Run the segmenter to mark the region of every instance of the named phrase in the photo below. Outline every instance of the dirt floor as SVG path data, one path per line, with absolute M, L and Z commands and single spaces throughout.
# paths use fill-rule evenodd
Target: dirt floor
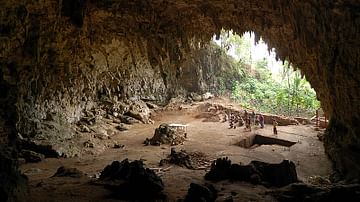
M 229 129 L 229 123 L 213 122 L 205 122 L 201 119 L 195 118 L 198 113 L 197 106 L 204 103 L 197 103 L 190 105 L 184 105 L 181 110 L 157 112 L 154 117 L 155 124 L 137 124 L 129 126 L 128 131 L 114 133 L 109 140 L 97 140 L 94 148 L 87 148 L 81 157 L 55 159 L 49 158 L 39 163 L 21 165 L 22 172 L 28 176 L 30 187 L 29 201 L 119 201 L 109 197 L 109 192 L 101 186 L 88 183 L 97 179 L 102 170 L 114 160 L 120 161 L 126 158 L 130 160 L 143 160 L 146 166 L 155 170 L 161 177 L 165 185 L 165 191 L 170 202 L 182 198 L 184 198 L 191 182 L 205 182 L 203 177 L 208 169 L 191 170 L 174 165 L 166 165 L 159 168 L 159 161 L 169 155 L 171 146 L 167 145 L 155 146 L 144 146 L 143 141 L 153 136 L 155 129 L 162 123 L 171 123 L 186 124 L 188 137 L 184 144 L 175 146 L 176 150 L 184 149 L 189 152 L 203 152 L 209 161 L 221 157 L 228 157 L 234 163 L 248 164 L 252 159 L 272 163 L 278 163 L 285 159 L 289 159 L 295 163 L 299 179 L 306 182 L 313 176 L 328 176 L 331 172 L 331 164 L 324 152 L 323 143 L 318 140 L 317 133 L 311 125 L 286 126 L 278 126 L 278 135 L 272 135 L 272 125 L 265 125 L 265 129 L 254 128 L 252 132 L 245 132 L 243 127 L 235 129 Z M 218 200 L 221 201 L 231 195 L 235 201 L 275 201 L 270 195 L 265 194 L 269 189 L 259 185 L 258 186 L 243 182 L 236 182 L 223 181 L 213 184 L 220 192 Z M 265 136 L 275 137 L 297 143 L 290 147 L 271 145 L 254 146 L 248 149 L 235 145 L 241 139 L 254 133 Z M 60 166 L 74 167 L 84 172 L 85 176 L 81 178 L 59 177 L 51 177 Z M 115 142 L 125 145 L 124 148 L 115 149 L 110 146 Z M 111 128 L 117 125 L 105 121 L 104 128 Z

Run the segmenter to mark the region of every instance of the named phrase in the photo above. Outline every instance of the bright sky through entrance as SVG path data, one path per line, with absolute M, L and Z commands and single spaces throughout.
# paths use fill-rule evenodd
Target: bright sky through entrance
M 275 49 L 272 49 L 269 53 L 267 44 L 261 39 L 260 40 L 256 45 L 255 42 L 255 37 L 254 33 L 250 34 L 250 32 L 246 32 L 242 37 L 246 40 L 250 40 L 251 42 L 251 50 L 250 48 L 251 54 L 252 62 L 259 61 L 257 60 L 262 60 L 264 57 L 268 62 L 268 67 L 271 72 L 272 72 L 273 76 L 278 76 L 279 72 L 282 67 L 282 61 L 277 61 L 276 58 L 276 54 Z M 238 55 L 237 55 L 234 47 L 231 47 L 227 52 L 227 54 L 233 57 L 237 60 L 239 60 L 240 59 Z M 214 41 L 220 46 L 222 45 L 221 44 L 220 40 L 216 40 L 216 37 L 213 37 L 213 41 Z

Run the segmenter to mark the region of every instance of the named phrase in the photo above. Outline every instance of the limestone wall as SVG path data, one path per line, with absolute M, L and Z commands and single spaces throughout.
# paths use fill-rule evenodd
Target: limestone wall
M 40 1 L 10 0 L 0 2 L 0 43 L 1 89 L 5 89 L 0 98 L 1 105 L 0 134 L 1 143 L 5 143 L 18 132 L 30 136 L 35 132 L 42 120 L 54 114 L 65 122 L 70 123 L 79 118 L 82 109 L 93 106 L 102 95 L 106 94 L 111 97 L 130 98 L 135 96 L 162 101 L 181 92 L 179 87 L 184 80 L 178 79 L 178 69 L 191 52 L 207 44 L 213 35 L 220 32 L 221 28 L 231 29 L 240 34 L 249 30 L 255 31 L 257 40 L 261 35 L 266 42 L 276 49 L 279 58 L 290 60 L 296 67 L 300 68 L 317 92 L 325 111 L 331 118 L 328 134 L 325 138 L 325 148 L 337 167 L 349 179 L 360 178 L 360 129 L 359 125 L 360 115 L 360 65 L 359 35 L 360 31 L 359 2 L 354 0 L 342 1 L 338 0 L 332 1 L 313 0 L 299 1 L 275 0 L 264 1 L 256 0 L 242 1 L 232 0 L 224 1 L 186 0 L 166 1 L 162 0 L 144 1 L 108 0 L 104 1 L 86 0 L 56 0 Z

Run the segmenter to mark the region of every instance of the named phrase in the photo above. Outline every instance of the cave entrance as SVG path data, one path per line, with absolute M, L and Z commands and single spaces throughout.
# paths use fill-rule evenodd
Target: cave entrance
M 305 117 L 310 118 L 315 116 L 317 111 L 320 107 L 320 102 L 318 101 L 316 93 L 301 71 L 297 69 L 288 61 L 280 61 L 276 53 L 276 49 L 271 49 L 258 35 L 253 32 L 244 32 L 241 36 L 230 30 L 222 30 L 219 35 L 214 36 L 212 41 L 219 49 L 219 62 L 222 66 L 218 68 L 223 72 L 218 73 L 218 78 L 211 78 L 221 86 L 212 88 L 217 89 L 220 94 L 224 91 L 230 96 L 232 100 L 238 103 L 245 108 L 252 108 L 259 111 L 283 115 L 291 117 Z M 228 58 L 222 54 L 226 53 Z

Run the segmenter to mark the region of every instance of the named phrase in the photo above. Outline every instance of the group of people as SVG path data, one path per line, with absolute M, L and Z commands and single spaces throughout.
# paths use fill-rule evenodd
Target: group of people
M 260 128 L 264 128 L 264 116 L 261 114 L 256 115 L 256 114 L 253 110 L 251 114 L 249 114 L 245 109 L 244 112 L 244 117 L 240 116 L 240 114 L 236 114 L 232 112 L 228 113 L 225 113 L 224 119 L 223 122 L 229 121 L 229 128 L 232 129 L 236 129 L 237 125 L 239 127 L 241 127 L 245 125 L 245 129 L 249 131 L 251 131 L 251 125 L 255 125 L 256 126 L 260 125 Z
M 224 122 L 228 121 L 229 123 L 229 128 L 232 129 L 236 129 L 237 125 L 238 127 L 242 127 L 244 125 L 244 121 L 242 117 L 238 114 L 232 113 L 232 112 L 228 114 L 226 112 L 224 119 L 223 123 Z

